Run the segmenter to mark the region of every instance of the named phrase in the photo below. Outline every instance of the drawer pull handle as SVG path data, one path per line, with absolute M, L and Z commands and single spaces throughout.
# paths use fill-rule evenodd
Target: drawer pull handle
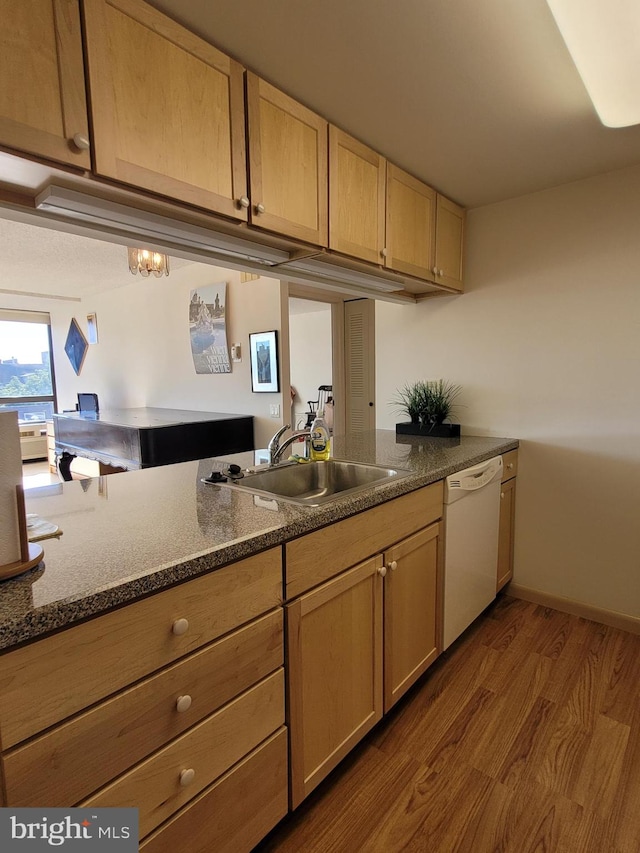
M 172 633 L 177 636 L 180 636 L 186 633 L 189 627 L 188 619 L 181 618 L 174 621 L 172 627 Z
M 186 712 L 191 706 L 192 702 L 192 697 L 187 694 L 178 697 L 176 704 L 176 710 L 180 713 Z
M 191 768 L 182 770 L 180 774 L 179 781 L 181 787 L 186 787 L 192 783 L 195 777 L 195 770 Z

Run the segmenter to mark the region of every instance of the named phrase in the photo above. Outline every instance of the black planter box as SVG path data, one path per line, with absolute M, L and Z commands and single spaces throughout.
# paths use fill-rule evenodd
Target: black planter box
M 432 426 L 423 426 L 419 423 L 407 422 L 396 424 L 396 433 L 399 435 L 414 435 L 426 437 L 441 437 L 448 438 L 460 436 L 460 424 L 436 424 Z

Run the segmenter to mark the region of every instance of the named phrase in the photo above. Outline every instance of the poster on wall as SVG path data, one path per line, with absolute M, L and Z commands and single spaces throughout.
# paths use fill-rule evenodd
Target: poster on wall
M 227 342 L 225 317 L 226 283 L 220 283 L 191 290 L 189 314 L 190 344 L 196 374 L 231 373 L 231 367 Z

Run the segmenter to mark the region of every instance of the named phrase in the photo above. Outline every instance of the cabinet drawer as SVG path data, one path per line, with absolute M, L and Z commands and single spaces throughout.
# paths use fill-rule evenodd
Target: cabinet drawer
M 3 750 L 107 696 L 279 605 L 282 597 L 281 551 L 275 548 L 215 571 L 6 654 L 0 658 L 0 726 Z
M 518 460 L 518 450 L 513 450 L 502 455 L 503 463 L 503 469 L 502 482 L 504 482 L 516 476 L 517 476 Z
M 140 845 L 140 853 L 172 853 L 187 849 L 192 853 L 248 853 L 276 824 L 286 814 L 288 806 L 287 775 L 287 731 L 283 727 L 218 781 Z
M 286 600 L 291 599 L 318 584 L 425 527 L 442 516 L 443 500 L 443 485 L 440 481 L 431 485 L 393 500 L 314 532 L 286 544 Z
M 284 724 L 284 680 L 283 669 L 274 673 L 102 790 L 82 803 L 82 807 L 138 807 L 140 837 L 144 837 L 191 799 L 198 794 Z M 193 771 L 193 778 L 187 784 L 187 778 Z
M 278 609 L 117 695 L 32 741 L 7 753 L 3 760 L 7 802 L 14 807 L 37 807 L 45 803 L 50 807 L 67 807 L 86 797 L 273 671 L 283 665 L 283 609 Z M 178 700 L 182 696 L 181 708 L 186 704 L 184 697 L 190 697 L 191 703 L 185 710 L 178 710 Z

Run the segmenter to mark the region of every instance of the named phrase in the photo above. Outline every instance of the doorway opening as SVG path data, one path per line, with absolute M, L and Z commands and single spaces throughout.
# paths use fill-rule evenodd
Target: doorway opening
M 290 383 L 292 387 L 291 424 L 296 429 L 304 428 L 314 407 L 332 397 L 333 430 L 339 433 L 375 429 L 375 301 L 368 299 L 349 299 L 339 294 L 307 289 L 289 284 Z

